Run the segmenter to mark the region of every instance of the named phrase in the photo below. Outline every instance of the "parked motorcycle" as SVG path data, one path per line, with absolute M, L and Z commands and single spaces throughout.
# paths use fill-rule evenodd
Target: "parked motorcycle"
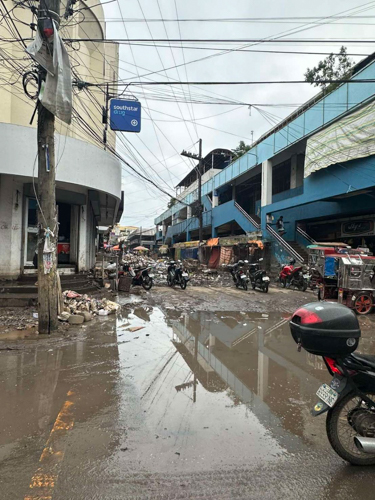
M 249 276 L 252 287 L 255 291 L 256 286 L 267 294 L 269 286 L 270 282 L 270 278 L 267 275 L 266 271 L 261 269 L 261 262 L 264 260 L 261 257 L 258 262 L 252 263 L 249 264 Z
M 305 292 L 308 286 L 308 281 L 309 275 L 303 270 L 302 266 L 298 266 L 300 267 L 295 267 L 290 275 L 286 285 L 287 288 L 297 288 L 297 289 Z
M 248 261 L 244 261 L 240 260 L 236 264 L 230 265 L 228 266 L 233 279 L 234 283 L 237 288 L 242 287 L 246 292 L 248 288 L 249 279 L 244 268 L 245 265 L 248 264 Z
M 282 268 L 279 274 L 279 281 L 284 289 L 286 286 L 290 276 L 294 269 L 295 259 L 291 259 L 288 264 L 285 264 Z
M 279 280 L 281 284 L 284 288 L 296 288 L 302 291 L 306 291 L 308 285 L 308 281 L 309 277 L 308 273 L 303 270 L 302 266 L 294 267 L 295 259 L 292 259 L 288 265 L 283 266 L 279 276 Z
M 149 273 L 151 271 L 151 267 L 142 268 L 136 269 L 128 265 L 124 265 L 123 268 L 124 271 L 129 273 L 132 278 L 132 286 L 142 286 L 145 290 L 149 290 L 152 288 L 153 284 L 154 275 Z
M 187 284 L 190 279 L 187 270 L 183 268 L 181 261 L 170 261 L 167 271 L 167 280 L 168 286 L 172 287 L 177 284 L 180 285 L 181 289 L 186 289 Z
M 375 465 L 375 356 L 354 353 L 358 345 L 361 333 L 357 317 L 353 311 L 340 304 L 329 302 L 317 302 L 308 304 L 297 310 L 290 321 L 290 327 L 292 335 L 297 344 L 312 354 L 322 356 L 328 371 L 333 378 L 330 383 L 321 385 L 316 394 L 319 399 L 311 412 L 314 417 L 327 413 L 326 430 L 329 441 L 332 447 L 339 456 L 354 465 Z

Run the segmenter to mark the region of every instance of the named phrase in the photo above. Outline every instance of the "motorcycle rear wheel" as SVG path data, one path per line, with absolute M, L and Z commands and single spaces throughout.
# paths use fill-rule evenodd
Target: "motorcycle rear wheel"
M 187 281 L 183 278 L 182 277 L 180 284 L 181 289 L 184 290 L 186 289 L 187 285 Z
M 174 281 L 172 277 L 171 278 L 170 274 L 168 274 L 167 279 L 167 283 L 169 287 L 172 287 L 173 285 L 173 281 Z
M 266 293 L 268 293 L 269 284 L 267 283 L 263 285 L 263 291 Z
M 326 427 L 327 436 L 332 447 L 337 454 L 343 459 L 353 465 L 375 465 L 375 454 L 364 453 L 357 448 L 354 442 L 354 437 L 361 435 L 349 424 L 350 413 L 357 408 L 367 409 L 363 405 L 361 397 L 353 392 L 350 392 L 339 401 L 327 414 Z M 366 395 L 374 400 L 375 392 L 366 391 Z
M 285 278 L 281 278 L 280 281 L 282 287 L 285 288 L 286 288 L 286 285 L 287 283 Z
M 247 280 L 243 280 L 242 285 L 243 288 L 246 292 L 248 289 L 248 285 L 246 281 Z
M 153 279 L 148 276 L 147 276 L 143 279 L 142 283 L 142 287 L 146 290 L 150 290 L 152 288 L 153 284 Z

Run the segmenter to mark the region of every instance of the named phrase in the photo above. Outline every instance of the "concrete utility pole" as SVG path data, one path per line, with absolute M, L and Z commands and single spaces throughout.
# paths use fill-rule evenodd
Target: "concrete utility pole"
M 55 116 L 43 106 L 39 100 L 38 107 L 38 122 L 37 133 L 38 155 L 38 199 L 39 203 L 38 218 L 38 305 L 39 333 L 48 334 L 56 330 L 58 326 L 58 286 L 57 263 L 57 234 L 58 230 L 55 185 L 55 155 L 54 138 Z M 53 19 L 59 27 L 60 0 L 40 0 L 38 15 L 38 25 L 41 33 L 50 40 L 54 30 Z M 45 254 L 44 247 L 47 233 L 51 247 L 55 248 L 51 255 Z M 39 67 L 39 78 L 45 81 L 46 71 Z M 48 45 L 50 49 L 52 44 L 48 40 Z M 48 262 L 47 255 L 51 257 Z M 49 268 L 48 274 L 45 269 Z
M 202 198 L 202 169 L 203 165 L 202 150 L 202 139 L 199 139 L 199 151 L 198 155 L 190 153 L 184 150 L 182 151 L 181 155 L 190 158 L 194 159 L 199 161 L 198 168 L 198 209 L 199 231 L 199 242 L 201 246 L 203 239 L 203 221 Z

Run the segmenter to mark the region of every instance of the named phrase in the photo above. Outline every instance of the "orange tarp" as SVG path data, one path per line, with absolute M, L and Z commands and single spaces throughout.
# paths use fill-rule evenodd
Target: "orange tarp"
M 212 238 L 207 241 L 206 245 L 209 246 L 213 247 L 214 246 L 218 246 L 219 244 L 219 238 Z
M 250 244 L 257 244 L 259 248 L 263 250 L 264 246 L 262 241 L 260 240 L 251 240 L 247 242 Z

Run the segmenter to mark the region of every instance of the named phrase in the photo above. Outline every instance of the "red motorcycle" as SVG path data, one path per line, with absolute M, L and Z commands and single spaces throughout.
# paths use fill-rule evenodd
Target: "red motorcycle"
M 289 263 L 290 264 L 285 264 L 282 268 L 279 275 L 279 281 L 284 289 L 285 287 L 286 289 L 287 284 L 289 281 L 290 277 L 294 270 L 295 259 L 291 259 Z
M 308 281 L 309 277 L 308 274 L 304 274 L 302 266 L 294 267 L 295 261 L 294 259 L 290 261 L 289 265 L 285 265 L 282 269 L 279 276 L 279 280 L 281 284 L 284 288 L 295 288 L 302 291 L 306 291 L 308 285 Z

